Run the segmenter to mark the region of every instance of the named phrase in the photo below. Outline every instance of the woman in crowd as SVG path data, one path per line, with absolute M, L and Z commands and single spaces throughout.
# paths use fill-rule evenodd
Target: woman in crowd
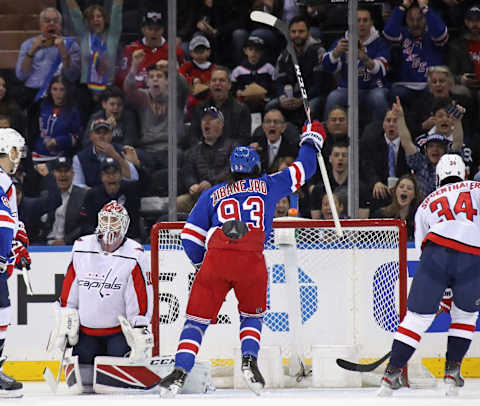
M 414 176 L 410 174 L 407 174 L 400 177 L 393 189 L 392 194 L 392 202 L 387 206 L 378 209 L 369 217 L 374 218 L 390 218 L 401 219 L 405 221 L 407 226 L 407 236 L 408 240 L 413 240 L 414 236 L 414 218 L 416 210 L 423 198 L 416 180 Z
M 69 8 L 72 21 L 75 32 L 80 39 L 81 53 L 81 77 L 80 81 L 88 90 L 91 97 L 97 103 L 98 97 L 113 81 L 115 72 L 115 63 L 117 59 L 117 50 L 122 30 L 122 18 L 123 0 L 113 0 L 109 16 L 104 7 L 98 4 L 94 4 L 86 8 L 82 14 L 76 0 L 67 0 L 67 4 Z M 92 105 L 85 100 L 82 103 L 87 110 L 87 116 L 93 112 Z
M 73 156 L 78 141 L 78 137 L 82 134 L 82 124 L 79 110 L 73 103 L 69 87 L 69 82 L 63 77 L 59 75 L 54 77 L 51 82 L 47 92 L 47 96 L 41 103 L 39 107 L 39 132 L 34 133 L 34 137 L 30 142 L 32 150 L 32 158 L 35 163 L 45 162 L 54 160 L 59 156 Z

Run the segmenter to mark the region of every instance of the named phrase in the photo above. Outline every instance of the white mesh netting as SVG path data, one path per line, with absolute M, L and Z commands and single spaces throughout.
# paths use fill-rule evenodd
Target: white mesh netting
M 262 346 L 279 346 L 285 366 L 294 348 L 306 362 L 310 363 L 312 345 L 358 345 L 358 358 L 373 358 L 382 356 L 391 344 L 392 334 L 399 322 L 399 291 L 406 288 L 406 273 L 400 273 L 400 251 L 406 249 L 400 242 L 398 225 L 393 221 L 383 223 L 355 221 L 347 225 L 348 221 L 343 223 L 344 237 L 340 239 L 336 236 L 334 227 L 324 227 L 325 222 L 288 223 L 289 228 L 280 232 L 295 237 L 295 247 L 278 244 L 279 237 L 272 233 L 266 245 L 265 254 L 269 275 L 269 282 L 267 299 L 269 310 L 265 315 L 262 336 Z M 194 271 L 182 249 L 180 236 L 181 228 L 158 230 L 159 276 L 159 321 L 160 351 L 161 355 L 175 353 L 177 341 L 184 321 L 183 316 L 188 298 L 188 293 L 194 278 Z M 234 294 L 230 292 L 219 314 L 217 324 L 209 327 L 199 357 L 211 359 L 219 374 L 228 374 L 232 367 L 235 347 L 239 347 L 238 328 L 239 321 Z M 288 272 L 294 273 L 293 278 L 288 278 Z M 292 346 L 292 336 L 296 342 Z

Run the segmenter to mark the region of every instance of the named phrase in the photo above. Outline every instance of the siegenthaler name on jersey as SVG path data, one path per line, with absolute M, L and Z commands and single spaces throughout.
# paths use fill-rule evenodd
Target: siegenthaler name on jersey
M 234 194 L 246 192 L 254 192 L 262 194 L 267 196 L 267 186 L 265 181 L 258 179 L 247 179 L 245 180 L 240 180 L 232 184 L 225 185 L 220 187 L 213 192 L 211 196 L 212 200 L 212 205 L 215 206 L 218 201 L 223 198 L 230 196 Z
M 473 190 L 477 188 L 480 188 L 480 182 L 468 181 L 470 182 L 460 182 L 446 185 L 436 190 L 429 195 L 423 202 L 421 206 L 422 208 L 426 208 L 428 205 L 431 199 L 449 191 L 453 190 L 457 190 L 468 187 L 470 189 L 468 190 Z

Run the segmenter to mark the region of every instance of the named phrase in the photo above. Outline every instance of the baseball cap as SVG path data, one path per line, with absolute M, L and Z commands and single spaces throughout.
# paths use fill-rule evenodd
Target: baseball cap
M 480 4 L 476 4 L 466 10 L 464 17 L 466 19 L 471 20 L 476 19 L 480 19 Z
M 196 48 L 200 46 L 204 46 L 205 48 L 210 49 L 211 48 L 210 44 L 208 40 L 205 36 L 201 35 L 196 35 L 198 36 L 193 37 L 190 42 L 189 45 L 189 51 L 193 51 Z
M 162 13 L 158 11 L 152 10 L 147 10 L 142 18 L 142 26 L 151 25 L 157 25 L 164 26 L 164 19 Z
M 224 121 L 224 117 L 221 111 L 215 107 L 213 106 L 208 106 L 210 107 L 205 107 L 202 112 L 201 117 L 202 118 L 208 114 L 215 118 L 217 118 L 221 120 L 222 121 Z
M 106 128 L 107 130 L 111 130 L 111 126 L 110 122 L 104 119 L 97 119 L 92 122 L 90 127 L 90 131 L 96 131 L 102 128 Z
M 257 36 L 249 36 L 246 41 L 244 47 L 249 47 L 247 46 L 254 47 L 255 47 L 259 49 L 263 49 L 264 47 L 264 40 L 261 38 Z
M 64 169 L 68 170 L 72 168 L 72 162 L 69 158 L 65 157 L 59 157 L 56 161 L 54 165 L 54 170 L 57 170 Z
M 110 157 L 108 157 L 102 162 L 101 167 L 101 172 L 110 168 L 114 168 L 119 171 L 121 171 L 121 167 L 118 161 Z

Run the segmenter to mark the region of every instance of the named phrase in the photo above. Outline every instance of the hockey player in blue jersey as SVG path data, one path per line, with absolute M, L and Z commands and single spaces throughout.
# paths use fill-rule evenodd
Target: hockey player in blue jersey
M 19 133 L 11 128 L 0 129 L 0 397 L 22 397 L 22 384 L 2 372 L 1 368 L 6 359 L 2 354 L 5 342 L 7 328 L 10 322 L 11 307 L 7 281 L 16 266 L 21 267 L 23 263 L 28 266 L 31 262 L 27 249 L 19 240 L 18 234 L 23 234 L 22 240 L 28 240 L 25 231 L 19 228 L 15 187 L 9 175 L 14 174 L 22 157 L 24 150 L 25 141 Z
M 231 180 L 217 185 L 203 192 L 188 218 L 181 235 L 183 246 L 187 255 L 197 270 L 187 306 L 185 324 L 180 336 L 173 372 L 160 382 L 161 396 L 174 396 L 182 387 L 188 374 L 193 367 L 204 334 L 210 323 L 214 322 L 227 293 L 233 288 L 238 301 L 238 308 L 240 315 L 240 335 L 242 358 L 241 370 L 248 387 L 258 395 L 265 383 L 257 365 L 263 318 L 266 308 L 267 281 L 268 275 L 263 253 L 265 242 L 271 231 L 276 204 L 279 200 L 300 188 L 316 171 L 316 154 L 320 153 L 325 137 L 325 132 L 319 121 L 304 126 L 300 143 L 301 147 L 296 161 L 288 167 L 274 175 L 261 174 L 260 161 L 257 152 L 249 147 L 238 147 L 233 150 L 230 158 Z

